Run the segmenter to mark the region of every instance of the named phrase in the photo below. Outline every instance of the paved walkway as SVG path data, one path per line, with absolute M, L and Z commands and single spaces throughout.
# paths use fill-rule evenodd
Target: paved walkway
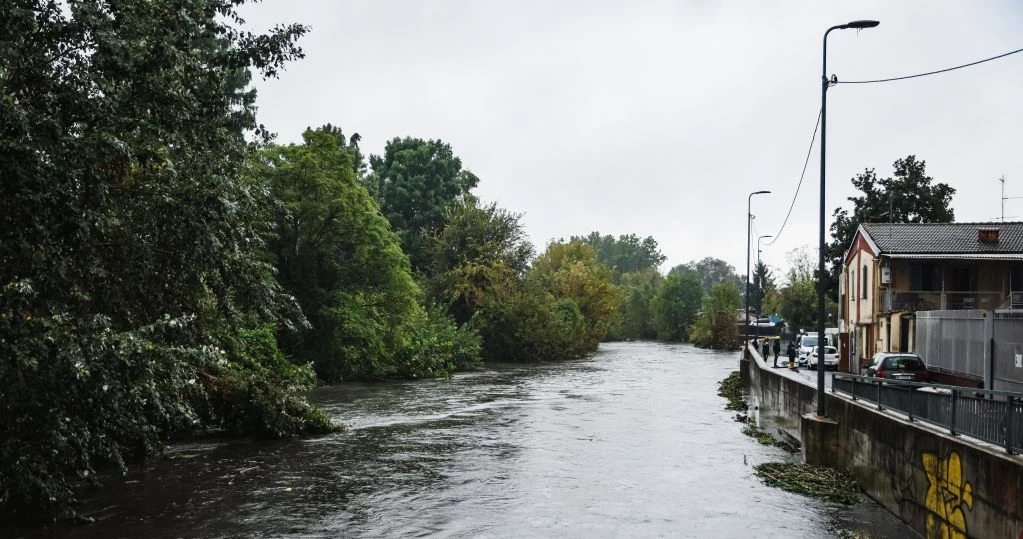
M 772 370 L 779 375 L 788 377 L 794 379 L 802 379 L 803 383 L 816 388 L 818 372 L 807 368 L 799 368 L 793 371 L 788 369 L 788 357 L 784 355 L 784 349 L 778 358 L 778 369 L 773 368 L 773 352 L 766 360 L 757 348 L 750 345 L 749 349 L 752 356 L 759 364 L 764 369 Z M 825 389 L 830 392 L 832 381 L 832 372 L 825 370 Z

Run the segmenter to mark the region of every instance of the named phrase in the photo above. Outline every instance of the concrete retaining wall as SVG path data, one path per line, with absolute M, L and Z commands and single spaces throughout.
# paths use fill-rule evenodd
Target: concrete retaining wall
M 764 366 L 757 355 L 744 365 L 749 374 L 751 398 L 758 411 L 762 430 L 772 426 L 801 441 L 804 459 L 809 463 L 817 463 L 851 471 L 869 495 L 926 537 L 1023 538 L 1023 457 L 1008 455 L 1001 449 L 959 437 L 952 437 L 938 429 L 916 422 L 910 422 L 892 413 L 878 411 L 873 406 L 829 393 L 826 397 L 828 420 L 816 417 L 816 390 L 803 379 Z

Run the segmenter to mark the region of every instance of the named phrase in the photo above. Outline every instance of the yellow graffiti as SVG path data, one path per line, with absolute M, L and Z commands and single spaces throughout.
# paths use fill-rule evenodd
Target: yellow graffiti
M 964 505 L 967 510 L 972 510 L 973 504 L 972 485 L 963 478 L 961 462 L 958 453 L 953 451 L 944 459 L 940 459 L 936 454 L 926 453 L 922 455 L 923 466 L 929 482 L 925 503 L 928 513 L 926 520 L 927 538 L 932 539 L 967 539 Z

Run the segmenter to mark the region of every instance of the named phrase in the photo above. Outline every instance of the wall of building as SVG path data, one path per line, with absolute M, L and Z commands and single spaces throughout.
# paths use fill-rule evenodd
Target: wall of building
M 762 429 L 774 428 L 801 442 L 805 461 L 851 470 L 867 493 L 926 537 L 947 537 L 1008 538 L 1023 537 L 1023 461 L 1023 457 L 1008 455 L 999 449 L 970 443 L 918 422 L 911 422 L 840 396 L 827 394 L 825 400 L 830 420 L 818 421 L 814 410 L 816 390 L 802 379 L 790 378 L 774 370 L 761 368 L 757 361 L 749 361 L 744 367 L 748 374 L 751 395 Z

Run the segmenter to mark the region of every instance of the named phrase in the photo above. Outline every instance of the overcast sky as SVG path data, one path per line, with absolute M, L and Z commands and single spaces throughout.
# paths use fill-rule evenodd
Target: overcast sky
M 724 259 L 744 274 L 747 194 L 764 188 L 774 193 L 753 198 L 756 234 L 777 234 L 794 195 L 820 104 L 821 38 L 827 27 L 858 19 L 881 20 L 875 29 L 834 31 L 829 38 L 828 72 L 843 80 L 873 79 L 936 70 L 1023 48 L 1023 1 L 804 1 L 800 2 L 638 1 L 537 2 L 529 1 L 266 0 L 241 11 L 254 31 L 290 21 L 310 25 L 311 31 L 301 42 L 307 58 L 289 66 L 277 80 L 257 82 L 259 118 L 285 142 L 296 141 L 305 127 L 331 123 L 361 135 L 364 153 L 382 153 L 386 140 L 399 136 L 443 139 L 481 180 L 477 195 L 523 215 L 524 228 L 540 250 L 550 239 L 590 233 L 653 235 L 668 260 L 663 268 L 708 256 Z M 1006 176 L 1005 196 L 1023 196 L 1023 57 L 1023 53 L 942 75 L 882 84 L 837 86 L 828 90 L 827 215 L 854 193 L 849 180 L 868 166 L 888 178 L 895 160 L 911 153 L 926 161 L 928 174 L 956 188 L 952 204 L 958 221 L 997 221 L 1001 211 L 1000 176 Z M 787 268 L 786 252 L 806 244 L 816 248 L 819 194 L 819 149 L 816 145 L 791 217 L 776 243 L 764 247 L 762 258 L 779 272 Z M 1005 217 L 1023 220 L 1023 199 L 1005 201 Z

